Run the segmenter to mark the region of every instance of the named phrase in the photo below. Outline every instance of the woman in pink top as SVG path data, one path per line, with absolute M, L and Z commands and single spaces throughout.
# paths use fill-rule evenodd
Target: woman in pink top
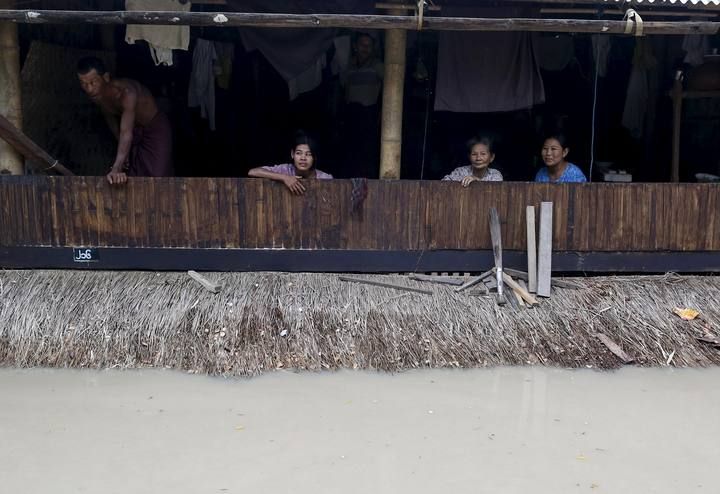
M 311 137 L 299 131 L 296 135 L 295 142 L 290 154 L 293 163 L 279 164 L 281 165 L 257 167 L 250 170 L 248 174 L 251 177 L 266 178 L 282 182 L 293 194 L 300 195 L 304 194 L 305 190 L 302 180 L 307 179 L 333 179 L 332 175 L 326 173 L 319 170 L 314 167 L 317 156 L 315 152 L 317 148 L 315 140 Z

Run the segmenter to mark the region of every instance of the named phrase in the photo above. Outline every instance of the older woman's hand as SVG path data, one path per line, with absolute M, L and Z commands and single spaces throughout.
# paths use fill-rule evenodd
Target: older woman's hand
M 477 177 L 473 175 L 469 175 L 469 176 L 464 177 L 461 182 L 463 187 L 467 187 L 472 183 L 476 181 L 480 181 L 481 180 Z

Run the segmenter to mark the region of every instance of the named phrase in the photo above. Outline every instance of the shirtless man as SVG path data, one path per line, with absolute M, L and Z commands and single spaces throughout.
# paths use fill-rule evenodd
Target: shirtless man
M 107 177 L 110 184 L 123 184 L 127 182 L 127 176 L 144 176 L 153 177 L 172 176 L 171 152 L 172 148 L 172 135 L 171 126 L 166 115 L 158 109 L 155 99 L 147 88 L 135 80 L 127 79 L 112 79 L 101 60 L 93 57 L 87 57 L 79 61 L 77 69 L 78 77 L 82 88 L 92 101 L 100 107 L 110 128 L 118 141 L 116 156 Z

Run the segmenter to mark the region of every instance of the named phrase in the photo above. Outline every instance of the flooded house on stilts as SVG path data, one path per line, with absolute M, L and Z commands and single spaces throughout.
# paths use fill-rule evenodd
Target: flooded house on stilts
M 650 276 L 660 273 L 718 273 L 720 267 L 720 162 L 720 1 L 666 1 L 554 0 L 375 2 L 214 0 L 165 2 L 176 10 L 142 10 L 147 1 L 0 1 L 0 269 L 0 363 L 7 365 L 166 366 L 216 373 L 255 374 L 272 368 L 403 368 L 533 364 L 610 367 L 631 361 L 647 365 L 708 365 L 720 362 L 718 333 L 720 285 L 713 276 Z M 103 60 L 111 72 L 145 83 L 170 117 L 174 133 L 175 177 L 133 177 L 119 187 L 104 178 L 116 145 L 100 114 L 79 89 L 76 62 L 89 54 Z M 538 232 L 528 224 L 528 205 L 540 211 L 540 203 L 553 203 L 537 261 L 546 271 L 578 278 L 556 282 L 551 297 L 531 309 L 507 287 L 510 303 L 500 309 L 483 281 L 461 292 L 466 277 L 429 278 L 428 273 L 482 273 L 497 265 L 500 242 L 504 268 L 531 283 L 528 240 Z M 313 131 L 323 145 L 322 166 L 335 180 L 306 180 L 303 195 L 292 195 L 282 183 L 245 177 L 251 167 L 288 159 L 287 137 L 297 128 Z M 382 94 L 359 113 L 347 113 L 342 77 L 359 32 L 372 39 L 381 68 Z M 506 180 L 469 185 L 439 180 L 467 157 L 461 144 L 473 135 L 491 131 L 497 136 L 497 163 Z M 539 135 L 552 126 L 571 136 L 571 155 L 590 183 L 532 183 L 541 164 Z M 187 107 L 199 39 L 213 44 L 212 113 Z M 150 43 L 127 43 L 126 26 L 172 26 L 185 37 L 187 50 L 165 52 L 165 65 L 156 66 L 157 47 Z M 214 295 L 187 276 L 186 270 L 209 271 L 223 288 Z M 702 315 L 686 321 L 672 311 L 695 307 Z M 499 235 L 488 227 L 488 211 L 498 211 Z M 354 284 L 359 278 L 390 286 Z M 361 273 L 347 281 L 336 274 Z

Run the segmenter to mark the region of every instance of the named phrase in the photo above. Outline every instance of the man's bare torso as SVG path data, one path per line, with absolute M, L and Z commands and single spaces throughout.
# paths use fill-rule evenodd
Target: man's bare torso
M 128 97 L 132 94 L 136 94 L 135 117 L 135 126 L 146 126 L 151 122 L 158 112 L 158 108 L 154 98 L 148 89 L 137 81 L 130 79 L 114 79 L 106 85 L 101 96 L 97 102 L 106 113 L 119 116 L 123 114 L 123 99 Z

